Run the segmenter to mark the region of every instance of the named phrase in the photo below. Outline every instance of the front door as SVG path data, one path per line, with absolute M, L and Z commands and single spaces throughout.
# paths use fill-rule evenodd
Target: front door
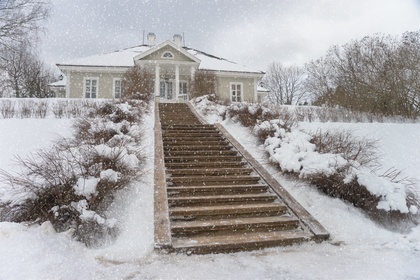
M 173 97 L 173 85 L 172 81 L 160 81 L 160 100 L 169 102 L 171 101 L 175 101 Z

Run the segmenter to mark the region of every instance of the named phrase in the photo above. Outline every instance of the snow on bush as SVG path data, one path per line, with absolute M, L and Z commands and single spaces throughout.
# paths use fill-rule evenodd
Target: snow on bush
M 108 206 L 112 201 L 114 191 L 123 188 L 131 181 L 137 177 L 142 159 L 139 144 L 141 130 L 138 125 L 141 118 L 141 113 L 146 107 L 145 103 L 138 101 L 130 101 L 125 103 L 114 103 L 106 102 L 90 108 L 83 117 L 75 120 L 73 137 L 59 141 L 49 149 L 40 150 L 24 159 L 18 158 L 23 171 L 19 174 L 10 174 L 0 170 L 2 182 L 0 197 L 0 220 L 5 221 L 23 222 L 28 221 L 41 223 L 49 220 L 57 231 L 73 230 L 77 239 L 88 245 L 95 245 L 101 238 L 118 233 L 115 218 L 105 216 L 105 212 Z
M 214 94 L 210 95 L 205 95 L 191 100 L 192 103 L 198 111 L 202 114 L 207 116 L 209 120 L 210 123 L 213 123 L 221 121 L 224 119 L 226 112 L 226 106 L 224 106 L 221 102 L 217 100 L 216 96 Z
M 328 178 L 334 175 L 339 175 L 337 178 L 342 182 L 336 182 L 332 188 L 339 188 L 344 192 L 349 191 L 345 185 L 356 182 L 370 193 L 372 197 L 364 197 L 364 199 L 370 199 L 377 209 L 388 211 L 398 211 L 405 214 L 411 211 L 416 214 L 416 205 L 407 205 L 407 194 L 408 190 L 406 185 L 390 181 L 374 172 L 372 168 L 375 164 L 374 145 L 374 141 L 367 139 L 360 139 L 353 137 L 350 131 L 344 132 L 334 132 L 328 131 L 321 133 L 319 132 L 312 134 L 297 129 L 287 132 L 278 126 L 274 136 L 266 139 L 265 148 L 270 155 L 270 160 L 278 164 L 281 170 L 297 174 L 300 178 L 312 181 L 321 182 L 318 184 L 328 184 Z M 327 149 L 320 150 L 321 143 L 326 142 L 325 139 L 329 140 L 331 143 Z M 317 145 L 313 143 L 315 138 L 322 138 Z M 350 198 L 345 199 L 353 202 Z M 325 177 L 325 181 L 320 179 Z

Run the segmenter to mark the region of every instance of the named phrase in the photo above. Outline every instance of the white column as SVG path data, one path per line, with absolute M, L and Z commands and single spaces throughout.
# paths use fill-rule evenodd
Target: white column
M 256 78 L 254 78 L 254 102 L 258 102 L 258 79 Z
M 178 102 L 179 92 L 179 65 L 175 65 L 175 88 L 176 98 L 176 102 Z
M 155 70 L 155 98 L 160 96 L 160 66 L 157 64 L 156 63 Z
M 195 67 L 192 66 L 191 69 L 191 80 L 195 79 L 194 78 L 195 72 Z
M 65 73 L 66 77 L 66 98 L 70 98 L 71 82 L 71 73 L 70 71 L 66 71 Z

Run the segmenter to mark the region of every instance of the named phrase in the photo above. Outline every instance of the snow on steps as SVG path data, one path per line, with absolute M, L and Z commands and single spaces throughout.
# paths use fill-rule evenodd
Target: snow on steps
M 259 249 L 264 247 L 286 245 L 312 240 L 321 241 L 329 237 L 328 232 L 279 185 L 222 127 L 202 124 L 186 104 L 160 104 L 156 106 L 155 143 L 155 248 L 192 253 L 217 253 Z

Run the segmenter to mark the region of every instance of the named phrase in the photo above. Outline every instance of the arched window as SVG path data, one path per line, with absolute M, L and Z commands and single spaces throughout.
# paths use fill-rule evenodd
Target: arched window
M 174 58 L 174 56 L 171 52 L 167 51 L 163 53 L 162 58 Z

